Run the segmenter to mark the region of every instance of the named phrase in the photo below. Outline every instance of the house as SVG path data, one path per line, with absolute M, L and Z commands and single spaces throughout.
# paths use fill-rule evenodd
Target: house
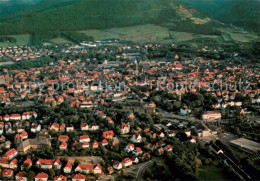
M 158 135 L 162 138 L 166 137 L 164 136 L 166 135 L 162 132 Z
M 93 149 L 94 148 L 98 148 L 99 144 L 95 139 L 92 144 Z
M 64 173 L 71 173 L 72 168 L 72 164 L 69 160 L 66 165 L 63 169 Z
M 96 164 L 94 168 L 94 169 L 93 173 L 96 174 L 101 174 L 102 172 L 102 168 L 100 164 Z
M 136 135 L 135 133 L 130 140 L 135 143 L 140 143 L 142 140 L 142 138 L 140 134 Z
M 137 156 L 134 155 L 131 157 L 132 163 L 138 164 L 136 163 L 139 163 L 139 160 Z
M 2 172 L 2 176 L 8 178 L 14 177 L 13 176 L 13 170 L 9 169 L 4 169 Z
M 121 130 L 121 134 L 126 134 L 130 132 L 130 124 L 126 123 L 122 123 L 120 128 Z
M 189 141 L 192 143 L 196 143 L 196 137 L 194 136 L 191 137 L 193 138 Z
M 115 170 L 119 170 L 122 169 L 123 166 L 122 166 L 121 162 L 117 161 L 114 161 L 113 166 L 113 167 Z
M 102 142 L 102 146 L 104 146 L 108 145 L 108 141 L 105 139 L 103 139 Z
M 136 147 L 135 151 L 133 151 L 133 154 L 137 156 L 141 155 L 143 152 L 141 148 L 140 147 Z
M 76 174 L 72 177 L 72 181 L 85 181 L 86 177 L 85 175 L 78 173 L 80 174 Z
M 150 158 L 150 154 L 147 152 L 145 153 L 144 153 L 142 157 L 144 158 L 148 158 L 149 159 Z
M 90 146 L 91 145 L 87 142 L 83 142 L 82 147 L 85 148 L 89 148 Z
M 135 119 L 135 117 L 133 113 L 130 113 L 126 116 L 130 119 Z
M 89 127 L 87 123 L 81 123 L 81 130 L 84 131 L 88 131 L 89 129 Z
M 66 126 L 64 123 L 60 125 L 60 130 L 58 131 L 62 132 L 65 132 Z
M 60 176 L 56 176 L 54 179 L 54 181 L 67 181 L 67 177 L 66 177 L 62 175 L 58 175 Z
M 221 113 L 216 111 L 206 111 L 208 112 L 204 112 L 202 116 L 203 121 L 212 122 L 210 121 L 215 121 L 219 119 L 221 119 Z
M 38 159 L 38 162 L 37 160 L 36 165 L 43 169 L 52 169 L 53 165 L 55 161 L 56 160 L 50 159 Z
M 18 180 L 21 181 L 27 181 L 27 173 L 25 171 L 21 171 L 19 172 L 15 175 L 15 179 L 18 181 Z
M 0 166 L 4 168 L 8 168 L 12 169 L 17 168 L 17 159 L 10 160 L 5 158 L 0 158 Z
M 32 165 L 32 160 L 29 158 L 28 158 L 23 162 L 22 169 L 23 171 L 24 167 L 30 168 Z
M 168 144 L 168 145 L 165 146 L 164 150 L 168 152 L 172 151 L 172 146 Z
M 112 166 L 111 166 L 107 168 L 108 173 L 111 174 L 115 171 L 114 170 Z
M 66 127 L 66 132 L 73 132 L 74 130 L 74 126 L 72 125 Z
M 132 160 L 131 159 L 127 157 L 128 158 L 124 158 L 123 161 L 123 166 L 126 167 L 133 165 L 132 164 Z
M 59 147 L 60 150 L 66 150 L 68 145 L 67 144 L 66 142 L 62 142 Z
M 206 129 L 202 130 L 201 136 L 203 137 L 207 137 L 210 136 L 210 130 L 209 129 Z
M 81 143 L 86 142 L 90 142 L 90 139 L 88 135 L 84 135 L 80 136 L 79 142 Z
M 191 112 L 190 108 L 189 110 L 187 106 L 182 106 L 184 107 L 180 108 L 180 113 L 183 115 L 187 115 L 191 113 Z
M 43 172 L 39 173 L 35 176 L 35 181 L 48 181 L 48 174 L 47 174 Z
M 214 144 L 213 144 L 209 146 L 212 151 L 216 154 L 218 154 L 222 153 L 223 155 L 223 150 L 222 150 Z
M 188 129 L 187 128 L 184 132 L 188 138 L 189 137 L 191 136 L 191 131 Z
M 164 149 L 161 147 L 157 149 L 158 153 L 158 155 L 163 155 L 164 153 Z
M 12 148 L 14 149 L 11 149 L 4 154 L 3 157 L 3 158 L 11 160 L 12 159 L 16 157 L 18 153 L 16 149 Z
M 9 164 L 9 168 L 13 169 L 17 168 L 17 162 L 18 162 L 16 158 L 12 160 L 11 161 Z
M 114 146 L 118 144 L 119 144 L 119 139 L 117 137 L 113 137 L 112 142 L 113 147 Z
M 28 137 L 28 133 L 25 131 L 24 131 L 20 134 L 22 140 L 23 139 L 27 139 Z
M 171 130 L 167 132 L 169 138 L 170 137 L 175 137 L 176 135 L 177 134 L 173 131 Z
M 35 133 L 41 131 L 41 125 L 39 124 L 32 123 L 31 128 L 31 132 Z
M 63 142 L 67 142 L 69 140 L 69 136 L 65 135 L 60 135 L 58 138 L 59 141 Z
M 134 150 L 134 144 L 127 144 L 128 145 L 124 148 L 128 151 L 126 152 L 129 152 Z
M 106 139 L 112 139 L 114 135 L 114 134 L 113 130 L 109 130 L 111 131 L 104 131 L 103 133 L 103 137 Z
M 56 132 L 60 131 L 59 130 L 60 125 L 57 123 L 53 123 L 50 127 L 50 128 L 48 129 L 53 130 Z
M 53 165 L 54 166 L 58 169 L 60 169 L 62 165 L 60 160 L 58 159 L 56 159 Z
M 79 163 L 77 167 L 76 166 L 75 171 L 83 172 L 89 174 L 87 173 L 93 172 L 95 174 L 101 174 L 102 170 L 102 167 L 98 164 L 83 164 Z
M 152 143 L 147 143 L 147 145 L 146 143 L 144 147 L 149 150 L 153 150 L 154 149 L 154 145 L 150 144 Z

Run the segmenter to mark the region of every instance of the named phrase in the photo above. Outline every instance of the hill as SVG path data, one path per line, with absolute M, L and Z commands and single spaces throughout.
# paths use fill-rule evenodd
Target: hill
M 41 1 L 42 0 L 0 0 L 0 16 L 5 16 L 16 12 L 22 10 L 31 6 L 35 5 Z
M 235 0 L 237 1 L 232 0 L 231 2 L 221 7 L 216 11 L 215 18 L 223 22 L 235 24 L 245 28 L 249 28 L 254 30 L 258 32 L 260 32 L 260 1 L 258 0 Z
M 183 0 L 181 1 L 190 4 L 191 6 L 204 13 L 208 16 L 212 18 L 220 21 L 226 23 L 233 24 L 246 28 L 251 29 L 255 31 L 260 32 L 260 1 L 258 0 Z
M 102 29 L 118 27 L 125 27 L 135 25 L 139 25 L 151 23 L 154 24 L 158 24 L 162 26 L 172 26 L 177 22 L 184 21 L 190 23 L 205 23 L 210 20 L 202 13 L 188 5 L 177 0 L 108 0 L 43 0 L 43 1 L 22 11 L 6 17 L 1 20 L 0 29 L 0 34 L 4 35 L 9 34 L 36 33 L 42 32 L 63 31 L 71 31 L 91 29 Z

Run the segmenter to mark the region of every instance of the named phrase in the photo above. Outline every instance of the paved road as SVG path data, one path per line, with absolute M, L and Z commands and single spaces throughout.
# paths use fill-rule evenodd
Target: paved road
M 160 114 L 165 118 L 172 118 L 181 120 L 192 121 L 196 122 L 201 123 L 204 128 L 204 129 L 208 129 L 208 127 L 204 122 L 203 120 L 200 120 L 193 117 L 183 115 L 179 115 L 167 112 L 163 110 L 160 110 Z
M 147 162 L 140 167 L 139 168 L 136 175 L 136 180 L 139 181 L 143 180 L 143 175 L 146 169 L 151 166 L 153 165 L 153 161 L 151 160 Z

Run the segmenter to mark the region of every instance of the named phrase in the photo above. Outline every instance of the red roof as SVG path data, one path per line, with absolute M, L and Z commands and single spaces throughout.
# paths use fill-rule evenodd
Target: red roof
M 126 157 L 123 161 L 123 163 L 127 163 L 133 161 L 131 159 L 127 157 L 127 159 Z
M 55 160 L 51 159 L 38 159 L 37 164 L 44 165 L 50 165 L 54 164 Z
M 136 153 L 138 153 L 142 152 L 142 149 L 140 147 L 136 147 Z
M 74 175 L 72 179 L 79 179 L 77 180 L 85 179 L 85 175 L 79 173 L 79 174 Z
M 32 164 L 32 160 L 29 158 L 27 158 L 24 162 L 24 164 Z
M 28 174 L 24 171 L 20 171 L 20 172 L 16 174 L 16 177 L 26 177 L 27 175 Z
M 71 169 L 72 168 L 72 164 L 69 160 L 64 168 L 70 168 Z
M 13 170 L 9 169 L 4 169 L 2 173 L 3 176 L 12 176 L 13 174 Z
M 62 175 L 58 176 L 57 175 L 54 179 L 54 181 L 67 181 L 67 177 L 66 177 Z
M 103 132 L 104 139 L 105 138 L 111 138 L 115 135 L 114 134 L 113 130 L 109 130 L 111 131 L 107 131 Z
M 60 135 L 58 138 L 58 140 L 62 141 L 60 140 L 64 141 L 62 140 L 68 141 L 69 140 L 69 136 L 65 135 Z
M 43 172 L 39 173 L 35 176 L 35 178 L 40 179 L 47 179 L 48 178 L 48 174 L 47 174 Z
M 17 154 L 17 150 L 13 148 L 11 149 L 5 153 L 3 157 L 5 157 L 9 159 L 10 157 L 16 154 Z
M 87 135 L 82 135 L 81 137 L 80 135 L 80 140 L 85 139 L 89 139 L 89 136 Z
M 107 144 L 109 142 L 105 139 L 103 139 L 102 142 L 102 144 Z

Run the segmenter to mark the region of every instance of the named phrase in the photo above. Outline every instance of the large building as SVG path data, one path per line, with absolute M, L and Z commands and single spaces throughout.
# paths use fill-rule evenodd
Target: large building
M 37 138 L 32 139 L 28 139 L 19 143 L 18 143 L 17 147 L 17 151 L 21 153 L 25 153 L 31 150 L 37 150 L 41 149 L 44 145 L 51 146 L 50 137 L 47 130 L 45 129 L 41 130 L 43 131 L 38 132 L 40 133 L 35 137 Z
M 234 140 L 230 141 L 231 145 L 232 145 L 244 151 L 251 153 L 256 153 L 260 151 L 260 143 L 254 142 L 254 141 L 243 138 L 241 138 Z
M 204 112 L 202 116 L 203 121 L 212 122 L 210 121 L 215 121 L 219 119 L 221 119 L 221 113 L 216 111 L 206 111 L 208 112 Z

